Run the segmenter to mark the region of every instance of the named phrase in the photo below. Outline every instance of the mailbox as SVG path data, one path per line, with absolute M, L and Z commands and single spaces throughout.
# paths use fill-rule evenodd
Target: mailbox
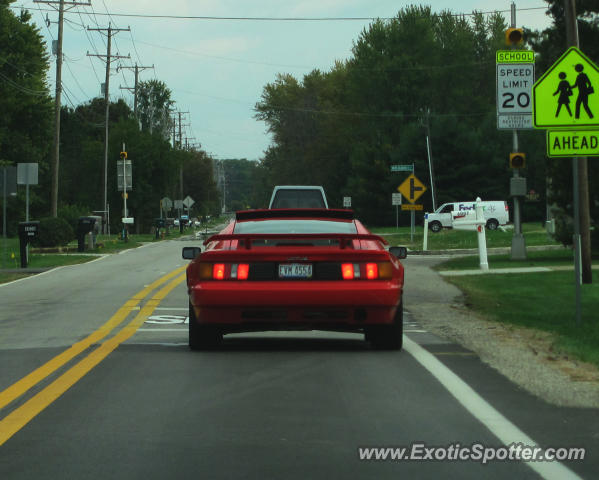
M 96 242 L 96 237 L 100 230 L 101 226 L 101 217 L 95 216 L 85 216 L 83 217 L 79 217 L 78 222 L 77 228 L 78 250 L 79 252 L 83 252 L 85 248 L 85 236 L 91 233 L 91 239 L 90 248 L 95 248 Z
M 166 227 L 166 220 L 163 218 L 155 218 L 154 220 L 155 234 L 155 238 L 158 239 L 160 238 L 160 229 Z
M 32 221 L 30 222 L 20 222 L 18 228 L 19 235 L 20 241 L 20 246 L 21 268 L 27 268 L 28 262 L 27 245 L 34 239 L 39 235 L 39 221 Z

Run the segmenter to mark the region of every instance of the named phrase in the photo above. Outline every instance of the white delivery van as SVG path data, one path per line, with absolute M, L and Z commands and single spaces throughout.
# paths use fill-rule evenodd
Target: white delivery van
M 442 228 L 452 228 L 453 224 L 453 218 L 461 213 L 469 211 L 474 211 L 476 202 L 452 202 L 441 205 L 435 212 L 427 214 L 428 218 L 428 225 L 430 230 L 436 233 L 441 231 Z M 483 211 L 486 222 L 486 227 L 490 230 L 494 230 L 501 226 L 506 225 L 509 221 L 509 211 L 507 202 L 503 201 L 482 201 Z

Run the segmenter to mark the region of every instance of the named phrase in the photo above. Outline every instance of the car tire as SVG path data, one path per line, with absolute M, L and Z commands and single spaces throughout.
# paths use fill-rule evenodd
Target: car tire
M 439 233 L 442 229 L 442 224 L 438 221 L 434 221 L 429 224 L 429 229 L 434 233 Z
M 486 225 L 487 229 L 491 230 L 495 230 L 498 228 L 499 224 L 499 222 L 495 219 L 489 219 Z
M 374 325 L 366 328 L 365 334 L 366 340 L 370 342 L 373 347 L 378 350 L 401 350 L 403 345 L 403 303 L 400 303 L 397 310 L 393 323 L 390 325 Z
M 222 340 L 222 333 L 218 327 L 211 325 L 199 325 L 195 313 L 195 311 L 190 302 L 189 307 L 189 348 L 192 350 L 207 350 L 216 349 Z

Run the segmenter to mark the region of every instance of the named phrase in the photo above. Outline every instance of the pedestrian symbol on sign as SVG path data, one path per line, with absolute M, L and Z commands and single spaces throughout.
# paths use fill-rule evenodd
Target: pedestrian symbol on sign
M 566 81 L 567 76 L 565 72 L 560 72 L 559 74 L 560 82 L 556 91 L 553 95 L 555 96 L 559 93 L 558 101 L 558 105 L 555 117 L 558 117 L 562 106 L 565 106 L 570 117 L 572 117 L 572 113 L 569 106 L 570 102 L 570 96 L 572 96 L 572 88 L 567 79 Z
M 583 65 L 579 63 L 575 67 L 575 69 L 578 73 L 575 83 L 573 87 L 578 89 L 578 96 L 576 102 L 575 118 L 580 118 L 580 107 L 582 103 L 583 107 L 591 120 L 594 117 L 588 105 L 588 95 L 594 93 L 594 90 L 588 77 L 583 71 Z

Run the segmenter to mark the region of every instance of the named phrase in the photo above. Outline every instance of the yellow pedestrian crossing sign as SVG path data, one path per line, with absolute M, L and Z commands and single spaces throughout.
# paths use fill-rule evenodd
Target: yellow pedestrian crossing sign
M 427 189 L 414 174 L 411 174 L 397 189 L 410 203 L 414 203 Z
M 566 128 L 599 127 L 599 68 L 576 47 L 571 47 L 557 60 L 533 86 L 533 123 L 535 127 L 543 129 Z

